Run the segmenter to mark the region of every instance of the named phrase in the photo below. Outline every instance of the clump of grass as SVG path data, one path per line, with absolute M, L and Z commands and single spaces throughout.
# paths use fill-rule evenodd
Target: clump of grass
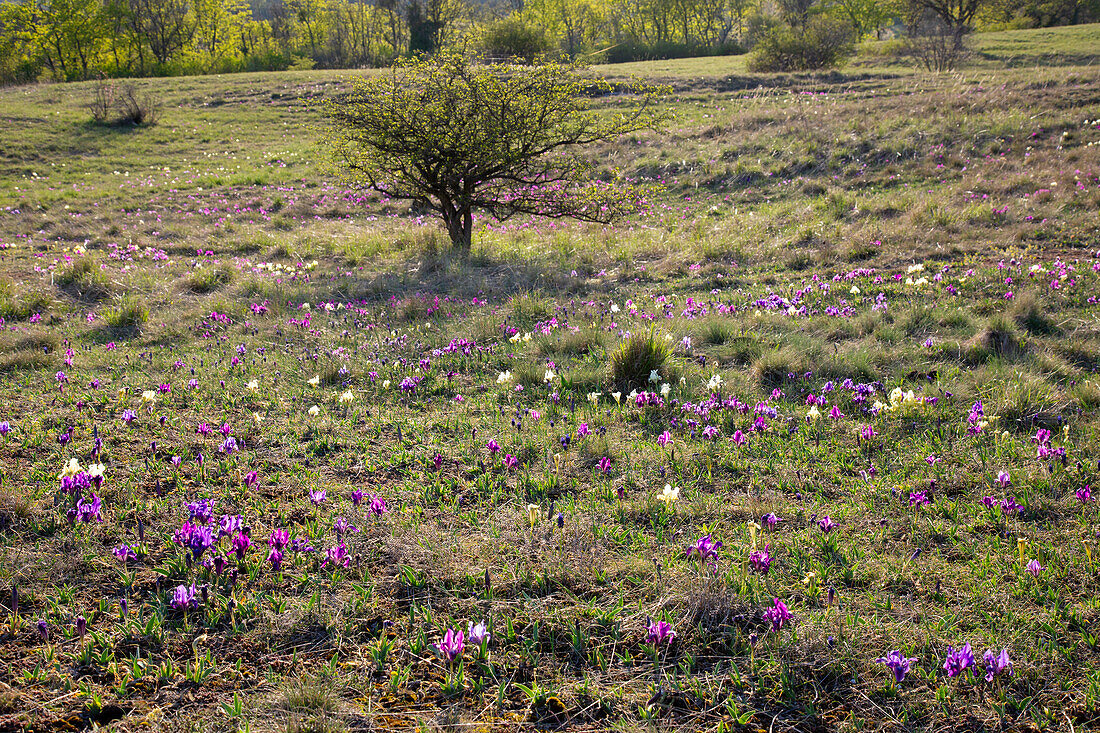
M 20 524 L 24 523 L 34 515 L 34 503 L 31 497 L 10 487 L 1 487 L 0 492 L 0 534 Z
M 789 349 L 781 349 L 764 353 L 753 363 L 752 370 L 755 380 L 764 388 L 773 389 L 783 384 L 790 374 L 801 374 L 807 371 L 805 358 Z
M 783 263 L 784 268 L 794 271 L 801 271 L 810 268 L 814 263 L 813 257 L 807 252 L 799 248 L 784 258 Z
M 537 340 L 536 345 L 537 354 L 546 357 L 555 355 L 560 356 L 582 356 L 598 352 L 603 344 L 602 335 L 597 331 L 589 331 L 585 330 L 566 334 L 557 338 L 544 337 Z
M 993 356 L 1009 359 L 1017 358 L 1024 353 L 1024 347 L 1017 335 L 1016 330 L 1011 321 L 1002 316 L 996 316 L 984 328 L 964 345 L 966 352 L 966 360 L 971 363 L 979 363 Z
M 104 317 L 107 326 L 113 329 L 124 330 L 136 330 L 148 322 L 149 312 L 147 307 L 133 296 L 127 295 L 117 306 L 109 309 L 105 312 Z
M 284 707 L 289 717 L 284 730 L 288 733 L 336 733 L 347 729 L 337 717 L 338 699 L 330 684 L 315 677 L 302 677 L 288 683 L 284 693 Z
M 643 334 L 633 334 L 622 342 L 611 354 L 610 365 L 612 382 L 621 389 L 645 389 L 649 382 L 650 374 L 655 371 L 661 374 L 671 353 L 671 346 L 654 331 Z
M 1060 409 L 1059 402 L 1053 386 L 1042 378 L 1032 375 L 1020 375 L 1015 381 L 1005 384 L 991 402 L 996 414 L 1000 418 L 999 427 L 1009 430 L 1026 433 L 1038 427 L 1053 429 L 1058 428 Z
M 546 370 L 543 366 L 530 362 L 525 362 L 516 365 L 512 370 L 514 379 L 516 383 L 528 389 L 540 387 L 545 384 L 545 376 Z
M 550 307 L 546 301 L 532 295 L 522 295 L 513 299 L 512 321 L 515 327 L 523 329 L 530 329 L 535 323 L 549 319 L 552 312 Z
M 1029 333 L 1036 335 L 1050 335 L 1059 333 L 1061 328 L 1044 312 L 1034 295 L 1030 293 L 1025 293 L 1017 298 L 1012 310 L 1013 321 Z
M 699 333 L 700 339 L 707 344 L 718 345 L 725 344 L 735 337 L 735 332 L 730 322 L 720 319 L 714 319 L 704 324 Z
M 10 332 L 0 332 L 0 372 L 5 373 L 20 371 L 26 371 L 53 366 L 56 360 L 51 356 L 60 341 L 52 334 L 30 334 L 18 336 Z
M 97 301 L 105 299 L 111 292 L 110 282 L 91 257 L 82 257 L 74 261 L 54 277 L 56 285 L 71 296 L 82 300 Z
M 20 321 L 25 320 L 35 314 L 48 310 L 51 304 L 51 300 L 47 294 L 41 291 L 24 293 L 17 295 L 11 281 L 0 281 L 0 317 L 7 321 Z
M 235 278 L 235 271 L 228 265 L 222 265 L 215 267 L 199 267 L 190 273 L 186 279 L 186 287 L 189 291 L 199 294 L 212 292 L 232 283 Z
M 1070 395 L 1078 404 L 1083 409 L 1094 409 L 1100 406 L 1100 383 L 1091 380 L 1087 380 L 1076 385 L 1070 390 Z
M 579 398 L 583 398 L 590 392 L 599 391 L 603 377 L 601 367 L 588 367 L 586 368 L 577 368 L 561 375 L 561 386 L 564 391 L 571 391 Z
M 417 323 L 427 319 L 429 307 L 429 303 L 426 297 L 420 296 L 413 296 L 401 300 L 396 306 L 394 314 L 395 320 L 402 323 Z
M 321 382 L 326 385 L 331 386 L 355 379 L 356 375 L 351 368 L 344 364 L 334 361 L 327 364 L 319 374 Z M 343 373 L 340 372 L 343 368 Z

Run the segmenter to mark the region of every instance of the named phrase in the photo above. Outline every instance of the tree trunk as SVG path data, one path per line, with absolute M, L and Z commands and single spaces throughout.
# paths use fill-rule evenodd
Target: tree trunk
M 456 248 L 468 251 L 472 243 L 472 212 L 471 208 L 456 209 L 452 208 L 443 212 L 443 216 L 447 226 L 448 232 L 453 244 Z

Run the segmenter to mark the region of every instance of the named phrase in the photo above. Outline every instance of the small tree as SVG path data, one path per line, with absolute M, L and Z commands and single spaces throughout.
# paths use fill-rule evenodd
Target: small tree
M 852 26 L 844 19 L 823 13 L 804 16 L 793 15 L 790 22 L 777 25 L 769 29 L 751 53 L 748 66 L 751 71 L 766 72 L 785 72 L 823 69 L 839 66 L 848 60 L 855 50 L 856 35 Z
M 351 92 L 327 102 L 323 108 L 331 126 L 327 144 L 337 166 L 353 185 L 365 186 L 393 199 L 410 200 L 439 213 L 455 246 L 470 248 L 474 210 L 483 210 L 501 221 L 520 213 L 606 223 L 640 208 L 640 191 L 619 181 L 607 182 L 591 179 L 592 165 L 579 155 L 580 147 L 653 126 L 660 117 L 652 107 L 661 90 L 635 82 L 621 90 L 633 93 L 623 111 L 601 114 L 589 108 L 588 97 L 615 90 L 608 81 L 585 78 L 576 66 L 549 63 L 531 67 L 481 67 L 455 56 L 403 61 L 385 76 L 356 78 Z
M 528 22 L 518 14 L 513 14 L 485 28 L 481 41 L 481 48 L 489 56 L 528 63 L 532 63 L 550 53 L 553 46 L 549 36 L 543 28 Z
M 942 16 L 916 3 L 910 5 L 906 26 L 905 49 L 919 64 L 929 71 L 940 72 L 953 70 L 968 54 L 966 41 L 967 27 L 954 25 L 944 20 Z

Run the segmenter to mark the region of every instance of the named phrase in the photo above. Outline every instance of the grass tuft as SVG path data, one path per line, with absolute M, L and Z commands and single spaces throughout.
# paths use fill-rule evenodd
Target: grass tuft
M 635 333 L 623 341 L 612 353 L 610 359 L 611 380 L 616 387 L 623 390 L 643 390 L 651 385 L 650 375 L 654 372 L 661 374 L 671 354 L 671 348 L 664 338 L 651 329 L 646 333 Z
M 132 295 L 126 295 L 117 306 L 109 309 L 104 314 L 105 322 L 109 328 L 121 330 L 135 330 L 139 329 L 148 322 L 149 316 L 148 308 L 140 301 Z

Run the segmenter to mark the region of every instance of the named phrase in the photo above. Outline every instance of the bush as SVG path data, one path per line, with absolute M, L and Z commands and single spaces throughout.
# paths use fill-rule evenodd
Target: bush
M 160 106 L 159 101 L 150 94 L 140 94 L 132 83 L 119 86 L 109 81 L 100 81 L 95 85 L 93 98 L 89 105 L 94 122 L 101 125 L 126 126 L 154 125 L 156 121 Z
M 660 374 L 671 352 L 671 348 L 664 340 L 657 337 L 651 330 L 648 334 L 634 334 L 625 340 L 611 355 L 611 374 L 614 385 L 622 390 L 633 389 L 642 390 L 648 388 L 650 374 L 655 370 Z
M 543 28 L 529 23 L 517 15 L 512 15 L 489 26 L 485 31 L 481 41 L 482 53 L 488 57 L 509 61 L 522 61 L 529 64 L 550 53 L 553 48 L 553 43 Z
M 840 19 L 826 15 L 818 15 L 808 20 L 804 26 L 798 28 L 788 25 L 774 26 L 767 31 L 750 56 L 749 67 L 752 72 L 784 72 L 814 70 L 837 67 L 847 61 L 855 52 L 856 35 L 850 24 Z
M 936 72 L 951 71 L 970 54 L 966 41 L 967 28 L 952 26 L 921 6 L 917 6 L 907 19 L 907 35 L 905 41 L 905 50 L 920 65 L 928 71 Z

